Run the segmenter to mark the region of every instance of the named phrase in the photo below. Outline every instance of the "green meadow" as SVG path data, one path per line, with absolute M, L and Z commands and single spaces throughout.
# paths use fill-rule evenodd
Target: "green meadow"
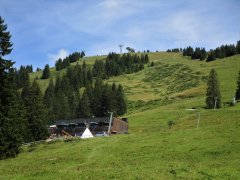
M 150 60 L 156 65 L 152 67 L 146 67 L 138 73 L 122 75 L 105 80 L 109 83 L 115 82 L 123 85 L 128 103 L 128 112 L 125 116 L 129 121 L 129 134 L 119 135 L 108 137 L 100 137 L 84 140 L 78 139 L 52 142 L 26 146 L 22 146 L 22 152 L 15 158 L 0 161 L 0 179 L 240 179 L 240 102 L 233 106 L 225 106 L 217 110 L 204 109 L 207 77 L 211 68 L 216 68 L 221 86 L 222 102 L 230 102 L 235 92 L 238 73 L 240 69 L 240 55 L 222 59 L 207 63 L 199 60 L 192 60 L 177 53 L 155 52 L 157 53 L 149 53 Z M 89 57 L 83 58 L 90 67 L 96 59 L 104 60 L 105 56 Z M 48 85 L 49 80 L 37 80 L 43 92 Z M 58 73 L 64 73 L 64 70 L 57 72 L 52 67 L 50 76 L 54 79 Z M 31 74 L 31 80 L 37 77 L 41 77 L 41 71 Z M 168 121 L 173 121 L 174 125 L 169 130 Z M 198 112 L 200 112 L 200 123 L 197 129 Z M 187 110 L 195 107 L 196 111 Z M 81 59 L 78 63 L 82 63 Z

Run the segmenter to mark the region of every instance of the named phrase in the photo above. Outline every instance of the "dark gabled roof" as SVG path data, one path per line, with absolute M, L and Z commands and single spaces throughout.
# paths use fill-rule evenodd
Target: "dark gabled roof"
M 100 118 L 82 118 L 67 120 L 56 120 L 54 123 L 54 124 L 59 125 L 77 124 L 86 123 L 84 122 L 88 123 L 92 123 L 90 122 L 97 123 L 101 122 L 105 123 L 109 123 L 110 119 L 110 117 L 102 117 Z

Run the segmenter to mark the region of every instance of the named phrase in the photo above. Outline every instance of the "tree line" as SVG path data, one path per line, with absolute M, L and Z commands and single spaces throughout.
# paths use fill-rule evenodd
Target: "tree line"
M 66 57 L 67 58 L 62 59 L 60 58 L 56 61 L 55 66 L 57 71 L 61 70 L 69 66 L 71 62 L 72 63 L 78 61 L 79 59 L 84 57 L 85 56 L 85 52 L 83 51 L 79 52 L 75 52 Z
M 221 59 L 227 57 L 234 56 L 232 55 L 240 54 L 240 41 L 238 41 L 236 45 L 236 47 L 234 44 L 226 45 L 222 45 L 213 50 L 210 50 L 209 54 L 208 55 L 207 61 L 210 62 L 208 61 L 213 61 L 217 59 Z
M 76 68 L 82 76 L 77 78 L 80 78 L 80 80 L 74 83 L 78 83 L 86 85 L 86 79 L 92 79 L 92 77 L 106 79 L 110 78 L 108 77 L 116 76 L 120 75 L 124 73 L 132 73 L 137 72 L 143 69 L 144 69 L 144 64 L 145 64 L 149 63 L 149 59 L 148 54 L 141 54 L 139 55 L 135 54 L 125 53 L 122 55 L 120 55 L 116 53 L 109 53 L 106 59 L 106 61 L 98 60 L 95 61 L 92 68 L 86 69 L 86 64 L 84 60 L 83 63 L 82 67 L 77 64 Z M 48 64 L 44 67 L 41 79 L 48 79 L 50 76 L 50 69 Z M 73 67 L 67 66 L 68 71 Z M 154 66 L 154 65 L 153 61 L 149 66 Z
M 125 53 L 122 55 L 115 53 L 109 53 L 107 57 L 105 63 L 104 61 L 96 60 L 93 66 L 92 72 L 94 77 L 99 77 L 103 79 L 106 79 L 112 76 L 116 76 L 120 75 L 124 73 L 132 73 L 137 72 L 143 69 L 144 69 L 144 64 L 145 64 L 149 63 L 149 59 L 148 54 L 140 54 L 140 56 L 136 54 Z
M 206 52 L 205 48 L 196 47 L 195 50 L 193 47 L 189 46 L 188 47 L 181 49 L 183 48 L 180 48 L 168 49 L 167 52 L 180 52 L 184 55 L 182 56 L 190 56 L 192 60 L 193 58 L 193 60 L 196 59 L 205 60 L 207 56 L 207 52 Z
M 51 80 L 45 92 L 44 97 L 44 102 L 49 110 L 49 115 L 51 120 L 64 119 L 69 119 L 81 117 L 90 117 L 95 116 L 99 117 L 106 116 L 110 111 L 117 115 L 121 115 L 127 112 L 126 103 L 122 86 L 114 83 L 111 85 L 103 83 L 101 78 L 95 78 L 94 80 L 91 71 L 86 65 L 85 60 L 82 65 L 77 64 L 77 65 L 73 67 L 71 66 L 67 68 L 66 73 L 62 76 L 58 75 L 55 83 Z M 79 89 L 81 89 L 81 93 L 79 93 Z
M 26 66 L 20 66 L 20 68 L 18 69 L 14 68 L 15 79 L 17 88 L 21 88 L 28 83 L 29 83 L 29 78 L 28 74 L 33 72 L 33 68 L 32 65 L 28 65 Z
M 232 56 L 238 54 L 240 54 L 240 41 L 237 41 L 236 47 L 234 44 L 226 45 L 221 45 L 221 46 L 209 51 L 208 53 L 205 49 L 205 48 L 196 47 L 195 50 L 193 47 L 189 46 L 185 48 L 180 48 L 168 49 L 167 52 L 182 52 L 183 54 L 183 56 L 190 56 L 193 60 L 195 59 L 206 60 L 206 62 L 214 61 L 214 60 Z

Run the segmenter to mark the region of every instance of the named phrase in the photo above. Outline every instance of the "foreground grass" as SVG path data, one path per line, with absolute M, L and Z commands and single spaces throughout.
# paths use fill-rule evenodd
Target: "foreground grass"
M 210 179 L 214 178 L 231 179 L 237 179 L 240 175 L 240 164 L 239 160 L 240 142 L 240 116 L 239 105 L 235 107 L 224 108 L 220 110 L 214 111 L 201 110 L 202 116 L 199 128 L 196 128 L 196 114 L 192 112 L 188 112 L 181 108 L 181 102 L 178 102 L 173 105 L 161 107 L 143 112 L 130 115 L 130 134 L 110 137 L 97 138 L 86 140 L 78 140 L 66 142 L 58 142 L 51 144 L 42 144 L 26 148 L 24 148 L 24 152 L 20 153 L 18 157 L 14 159 L 8 159 L 0 162 L 0 179 L 29 179 L 33 178 L 44 179 L 54 179 L 58 178 L 67 179 L 109 179 L 113 178 L 122 179 L 173 179 L 177 178 L 198 179 Z M 168 130 L 167 123 L 168 120 L 172 120 L 176 123 L 172 129 Z M 185 104 L 191 105 L 192 101 Z
M 106 81 L 123 84 L 129 100 L 129 113 L 125 116 L 129 117 L 130 134 L 82 140 L 41 144 L 35 146 L 23 147 L 23 152 L 19 154 L 17 158 L 0 161 L 0 179 L 115 179 L 174 179 L 178 178 L 189 179 L 239 179 L 240 175 L 240 103 L 233 107 L 224 107 L 217 111 L 204 109 L 206 77 L 211 68 L 215 68 L 219 76 L 223 101 L 229 101 L 234 93 L 236 86 L 236 80 L 240 65 L 240 55 L 209 63 L 198 61 L 191 61 L 177 53 L 150 53 L 150 59 L 155 62 L 156 66 L 152 68 L 147 67 L 141 72 L 112 78 Z M 185 111 L 195 106 L 201 113 L 200 128 L 196 128 L 197 111 Z M 176 123 L 171 130 L 167 127 L 167 123 L 170 119 Z M 44 80 L 38 80 L 42 82 L 42 86 L 46 86 Z M 171 84 L 175 84 L 179 88 L 174 88 Z M 94 62 L 94 57 L 89 62 Z M 53 76 L 55 72 L 53 68 Z

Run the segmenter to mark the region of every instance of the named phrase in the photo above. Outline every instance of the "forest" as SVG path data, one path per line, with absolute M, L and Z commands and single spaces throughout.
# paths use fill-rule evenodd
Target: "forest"
M 195 50 L 193 47 L 189 46 L 185 48 L 180 48 L 168 49 L 167 52 L 180 52 L 184 55 L 182 56 L 190 56 L 192 60 L 198 59 L 202 60 L 200 61 L 206 60 L 206 62 L 215 61 L 213 60 L 221 59 L 227 57 L 234 56 L 232 55 L 240 54 L 240 41 L 237 41 L 236 45 L 232 44 L 228 45 L 222 45 L 214 49 L 211 49 L 207 52 L 205 49 L 205 48 L 196 47 Z

